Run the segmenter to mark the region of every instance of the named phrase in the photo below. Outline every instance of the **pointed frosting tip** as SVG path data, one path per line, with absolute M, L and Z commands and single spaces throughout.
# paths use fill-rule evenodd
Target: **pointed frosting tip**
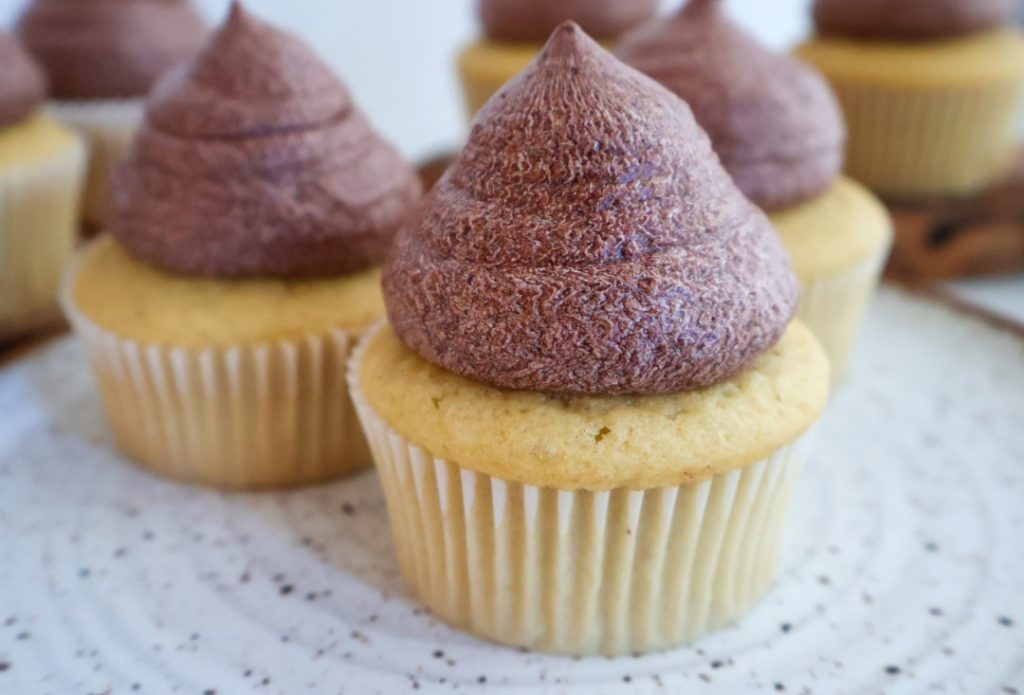
M 195 57 L 161 81 L 148 100 L 146 119 L 136 138 L 132 156 L 118 167 L 113 178 L 115 205 L 108 227 L 133 256 L 174 273 L 223 277 L 311 277 L 348 274 L 381 262 L 396 230 L 404 222 L 421 189 L 413 171 L 391 144 L 380 137 L 353 103 L 345 86 L 304 40 L 261 19 L 235 2 L 222 26 Z
M 253 16 L 246 9 L 240 0 L 232 0 L 227 17 L 221 30 L 222 31 L 229 29 L 237 29 L 247 24 L 251 21 Z
M 499 387 L 556 393 L 596 394 L 663 393 L 698 388 L 732 377 L 777 341 L 794 314 L 799 292 L 784 249 L 766 217 L 742 196 L 722 167 L 686 105 L 658 84 L 615 59 L 572 22 L 557 26 L 540 56 L 480 111 L 462 153 L 398 235 L 385 265 L 383 285 L 389 319 L 399 337 L 426 359 L 456 373 Z
M 597 47 L 596 43 L 584 32 L 578 24 L 571 20 L 567 20 L 554 29 L 540 54 L 549 58 L 563 58 L 579 54 Z

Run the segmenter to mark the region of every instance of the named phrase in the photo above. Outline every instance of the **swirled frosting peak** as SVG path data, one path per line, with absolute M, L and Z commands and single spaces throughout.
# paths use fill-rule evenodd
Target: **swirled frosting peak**
M 0 29 L 0 127 L 11 125 L 24 119 L 40 106 L 46 96 L 46 80 L 43 71 L 25 51 L 14 36 Z
M 20 18 L 17 32 L 31 52 L 40 60 L 49 75 L 53 96 L 63 99 L 127 98 L 144 96 L 162 74 L 190 57 L 201 45 L 207 34 L 207 26 L 189 0 L 33 0 Z
M 575 21 L 589 34 L 600 39 L 610 39 L 618 36 L 653 16 L 658 8 L 658 0 L 480 0 L 479 12 L 487 35 L 495 39 L 517 42 L 544 42 L 554 29 L 567 20 Z
M 636 30 L 622 39 L 615 52 L 620 59 L 657 80 L 689 103 L 699 123 L 706 129 L 721 160 L 742 191 L 765 210 L 776 210 L 811 199 L 828 188 L 841 171 L 845 129 L 840 108 L 826 81 L 814 69 L 792 57 L 771 52 L 729 20 L 720 0 L 692 0 L 675 15 L 661 22 Z
M 813 9 L 814 20 L 820 33 L 860 38 L 902 40 L 919 40 L 940 39 L 961 36 L 1012 23 L 1020 7 L 1020 0 L 816 0 Z
M 650 79 L 620 63 L 570 22 L 558 27 L 534 63 L 492 98 L 475 119 L 467 145 L 397 238 L 384 269 L 384 291 L 389 317 L 398 335 L 423 357 L 449 370 L 499 387 L 576 394 L 660 393 L 699 388 L 733 376 L 778 340 L 797 308 L 798 288 L 786 254 L 765 215 L 742 195 L 725 172 L 685 103 Z
M 268 276 L 303 277 L 344 274 L 381 262 L 397 228 L 403 223 L 421 191 L 415 173 L 394 148 L 374 132 L 340 81 L 303 41 L 252 16 L 236 2 L 227 21 L 194 60 L 165 77 L 154 90 L 131 157 L 116 170 L 112 181 L 115 203 L 109 229 L 132 255 L 173 272 L 224 277 Z

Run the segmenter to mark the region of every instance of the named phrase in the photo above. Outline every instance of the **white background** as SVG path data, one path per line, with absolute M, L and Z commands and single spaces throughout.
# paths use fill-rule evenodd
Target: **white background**
M 246 5 L 254 12 L 305 37 L 338 72 L 354 92 L 358 102 L 379 130 L 391 138 L 410 158 L 419 159 L 458 145 L 466 131 L 460 92 L 453 68 L 454 57 L 460 47 L 472 40 L 478 31 L 473 0 L 247 0 Z M 771 45 L 782 48 L 799 39 L 807 31 L 807 0 L 729 0 L 728 4 L 735 18 Z M 212 22 L 219 22 L 226 11 L 228 0 L 195 0 Z M 0 0 L 0 22 L 9 25 L 27 0 Z M 679 5 L 679 0 L 663 0 L 667 8 Z

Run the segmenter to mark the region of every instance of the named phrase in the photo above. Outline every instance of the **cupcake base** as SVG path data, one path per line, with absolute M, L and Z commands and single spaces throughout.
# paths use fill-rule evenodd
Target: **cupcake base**
M 144 118 L 144 101 L 139 98 L 118 100 L 55 101 L 48 104 L 48 111 L 57 119 L 80 134 L 87 142 L 89 153 L 88 172 L 82 199 L 82 221 L 93 229 L 101 228 L 107 210 L 112 203 L 109 182 L 111 172 L 116 165 L 129 154 L 135 132 Z
M 831 364 L 831 382 L 833 386 L 843 381 L 856 340 L 860 333 L 867 309 L 892 245 L 892 222 L 884 206 L 860 184 L 844 177 L 818 198 L 789 209 L 772 213 L 770 217 L 791 256 L 794 268 L 803 290 L 798 316 L 814 333 L 823 346 Z
M 401 572 L 430 610 L 453 625 L 499 643 L 571 655 L 626 655 L 675 647 L 733 622 L 751 609 L 770 587 L 776 571 L 791 494 L 806 457 L 807 433 L 760 461 L 691 483 L 638 490 L 617 488 L 605 491 L 561 490 L 503 480 L 431 455 L 390 426 L 370 405 L 361 387 L 360 368 L 372 330 L 354 355 L 349 370 L 349 387 L 381 477 Z
M 193 349 L 141 344 L 123 339 L 92 324 L 72 307 L 67 310 L 93 369 L 117 446 L 130 458 L 153 473 L 186 482 L 231 489 L 276 488 L 318 483 L 369 467 L 370 457 L 345 387 L 344 369 L 352 339 L 342 331 L 288 342 L 226 348 Z
M 803 291 L 797 317 L 817 336 L 829 358 L 831 368 L 830 377 L 833 388 L 845 379 L 856 342 L 861 333 L 869 305 L 876 288 L 888 255 L 890 246 L 886 245 L 883 250 L 860 262 L 838 273 L 802 282 Z
M 344 328 L 336 307 L 331 315 L 316 311 L 352 295 L 379 302 L 373 272 L 357 278 L 303 282 L 256 281 L 223 283 L 214 280 L 172 277 L 128 259 L 108 237 L 91 242 L 67 271 L 61 301 L 91 363 L 118 448 L 142 467 L 163 476 L 188 482 L 230 489 L 277 488 L 316 483 L 362 470 L 372 462 L 346 387 L 344 366 L 361 330 Z M 277 313 L 288 314 L 294 325 L 278 319 L 279 336 L 264 339 Z M 349 314 L 357 316 L 366 307 L 356 307 Z M 330 316 L 335 316 L 332 327 L 323 327 Z M 299 330 L 304 320 L 309 330 Z
M 972 194 L 994 182 L 1005 171 L 1016 149 L 1018 117 L 1024 85 L 1024 36 L 1014 29 L 999 29 L 951 40 L 909 43 L 848 40 L 818 36 L 797 49 L 797 55 L 820 69 L 835 89 L 848 125 L 847 173 L 879 193 L 891 198 L 915 199 L 939 196 Z
M 57 301 L 61 274 L 72 252 L 77 233 L 79 191 L 85 168 L 85 149 L 79 139 L 53 122 L 39 118 L 10 128 L 0 135 L 0 281 L 0 340 L 11 338 L 59 316 Z

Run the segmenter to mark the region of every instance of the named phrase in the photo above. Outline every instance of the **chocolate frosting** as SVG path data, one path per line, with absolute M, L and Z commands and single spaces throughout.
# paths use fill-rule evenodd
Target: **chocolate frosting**
M 731 377 L 777 341 L 796 311 L 798 288 L 786 254 L 767 218 L 735 188 L 685 103 L 652 80 L 620 63 L 570 22 L 559 26 L 533 64 L 492 98 L 475 119 L 466 148 L 422 203 L 414 220 L 400 232 L 385 267 L 383 283 L 389 317 L 399 337 L 423 357 L 451 371 L 500 387 L 572 394 L 660 393 L 699 388 Z
M 820 33 L 861 38 L 902 40 L 937 39 L 956 37 L 1012 23 L 1020 7 L 1020 0 L 816 0 L 813 10 L 814 19 Z
M 340 81 L 302 40 L 257 19 L 235 3 L 227 21 L 195 59 L 165 77 L 154 90 L 131 157 L 116 170 L 112 180 L 115 203 L 109 229 L 133 256 L 174 272 L 225 277 L 311 277 L 349 273 L 381 262 L 397 228 L 403 223 L 422 190 L 414 171 L 392 146 L 374 132 Z
M 841 172 L 846 130 L 839 106 L 827 82 L 816 70 L 794 58 L 768 50 L 729 20 L 720 0 L 692 0 L 675 15 L 659 23 L 636 30 L 622 39 L 615 52 L 620 59 L 654 78 L 689 103 L 699 123 L 707 130 L 717 154 L 741 190 L 763 209 L 774 211 L 812 199 L 826 190 Z
M 517 42 L 544 42 L 554 29 L 567 20 L 574 20 L 589 34 L 600 39 L 615 38 L 654 15 L 658 6 L 657 0 L 480 0 L 479 13 L 487 35 L 495 39 Z
M 53 97 L 66 99 L 126 98 L 144 96 L 163 73 L 190 57 L 201 45 L 207 34 L 206 24 L 188 0 L 33 0 L 18 21 L 17 32 L 27 47 L 43 65 L 49 75 Z
M 7 126 L 21 121 L 35 111 L 46 98 L 46 78 L 41 68 L 25 51 L 14 36 L 0 29 L 0 127 Z

